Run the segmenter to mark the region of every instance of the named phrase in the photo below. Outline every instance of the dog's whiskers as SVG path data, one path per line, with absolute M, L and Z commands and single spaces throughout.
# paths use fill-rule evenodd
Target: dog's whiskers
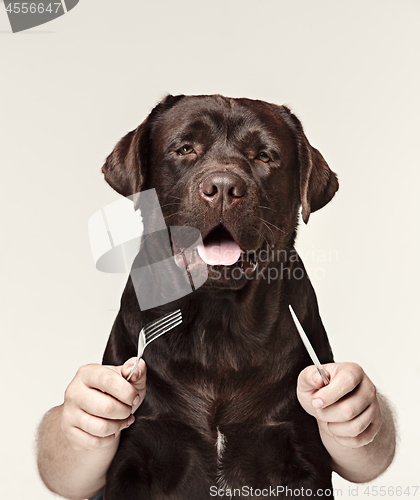
M 258 206 L 258 208 L 262 208 L 274 211 L 276 214 L 277 212 L 277 210 L 275 210 L 269 207 L 262 206 Z
M 164 217 L 165 221 L 177 215 L 185 213 L 185 211 L 179 211 L 181 212 L 176 212 L 176 213 L 165 216 Z
M 174 205 L 181 205 L 181 203 L 175 202 L 174 203 L 170 203 L 163 205 L 161 205 L 161 208 Z
M 263 233 L 262 235 L 263 239 L 268 247 L 270 247 L 270 246 L 265 236 L 264 235 Z M 254 226 L 251 224 L 251 226 L 257 233 L 258 231 L 258 229 Z
M 273 233 L 273 232 L 269 226 L 268 226 L 264 220 L 258 217 L 268 229 L 269 230 L 272 235 Z
M 268 224 L 269 224 L 279 231 L 283 233 L 284 235 L 285 233 L 285 231 L 268 221 L 265 220 L 257 216 L 257 218 L 261 220 L 265 225 Z M 271 229 L 270 231 L 272 232 Z

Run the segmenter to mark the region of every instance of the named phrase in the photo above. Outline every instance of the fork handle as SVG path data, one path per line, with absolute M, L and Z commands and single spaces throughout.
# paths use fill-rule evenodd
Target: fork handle
M 131 377 L 136 369 L 143 354 L 146 342 L 145 336 L 143 330 L 139 336 L 139 340 L 138 351 L 137 359 L 128 376 L 126 380 L 129 381 Z
M 126 380 L 129 381 L 130 379 L 137 367 L 141 358 L 142 357 L 137 357 L 137 359 L 128 376 Z

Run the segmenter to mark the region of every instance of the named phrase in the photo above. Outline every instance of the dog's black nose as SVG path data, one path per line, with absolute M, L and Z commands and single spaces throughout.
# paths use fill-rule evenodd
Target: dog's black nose
M 246 194 L 246 183 L 239 177 L 230 173 L 217 172 L 210 175 L 204 179 L 204 181 L 199 184 L 199 193 L 202 199 L 208 203 L 213 208 L 217 208 L 223 206 L 224 209 L 232 208 L 242 201 Z

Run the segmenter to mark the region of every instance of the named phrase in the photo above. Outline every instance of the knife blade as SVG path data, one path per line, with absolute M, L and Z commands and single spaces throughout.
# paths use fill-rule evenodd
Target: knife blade
M 304 345 L 307 351 L 318 371 L 323 381 L 325 386 L 329 384 L 330 381 L 327 373 L 322 366 L 313 348 L 296 315 L 291 305 L 288 306 L 290 311 L 296 327 Z

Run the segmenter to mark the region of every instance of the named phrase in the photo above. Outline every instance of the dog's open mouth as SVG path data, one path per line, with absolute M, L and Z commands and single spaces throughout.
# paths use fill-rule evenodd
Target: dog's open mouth
M 175 260 L 180 267 L 189 267 L 201 264 L 205 264 L 214 268 L 219 267 L 239 268 L 248 274 L 253 272 L 257 268 L 259 251 L 243 250 L 234 238 L 228 229 L 222 225 L 218 225 L 209 232 L 201 243 L 194 247 L 185 246 L 176 238 L 171 237 L 174 248 Z
M 240 258 L 242 251 L 240 247 L 233 238 L 229 231 L 222 226 L 216 226 L 205 238 L 202 244 L 197 246 L 197 250 L 199 255 L 204 262 L 209 265 L 219 265 L 230 266 L 236 263 Z
M 175 245 L 176 251 L 176 260 L 180 266 L 183 258 L 183 265 L 193 265 L 201 262 L 213 268 L 217 266 L 234 268 L 237 267 L 248 273 L 256 270 L 258 259 L 258 251 L 246 251 L 241 248 L 227 228 L 222 225 L 218 225 L 209 232 L 201 243 L 195 247 L 186 249 L 181 245 Z
M 232 266 L 236 264 L 244 270 L 254 270 L 257 266 L 257 252 L 253 251 L 244 251 L 235 240 L 229 231 L 222 225 L 216 227 L 204 238 L 203 243 L 197 246 L 197 252 L 201 259 L 207 264 L 213 266 Z

